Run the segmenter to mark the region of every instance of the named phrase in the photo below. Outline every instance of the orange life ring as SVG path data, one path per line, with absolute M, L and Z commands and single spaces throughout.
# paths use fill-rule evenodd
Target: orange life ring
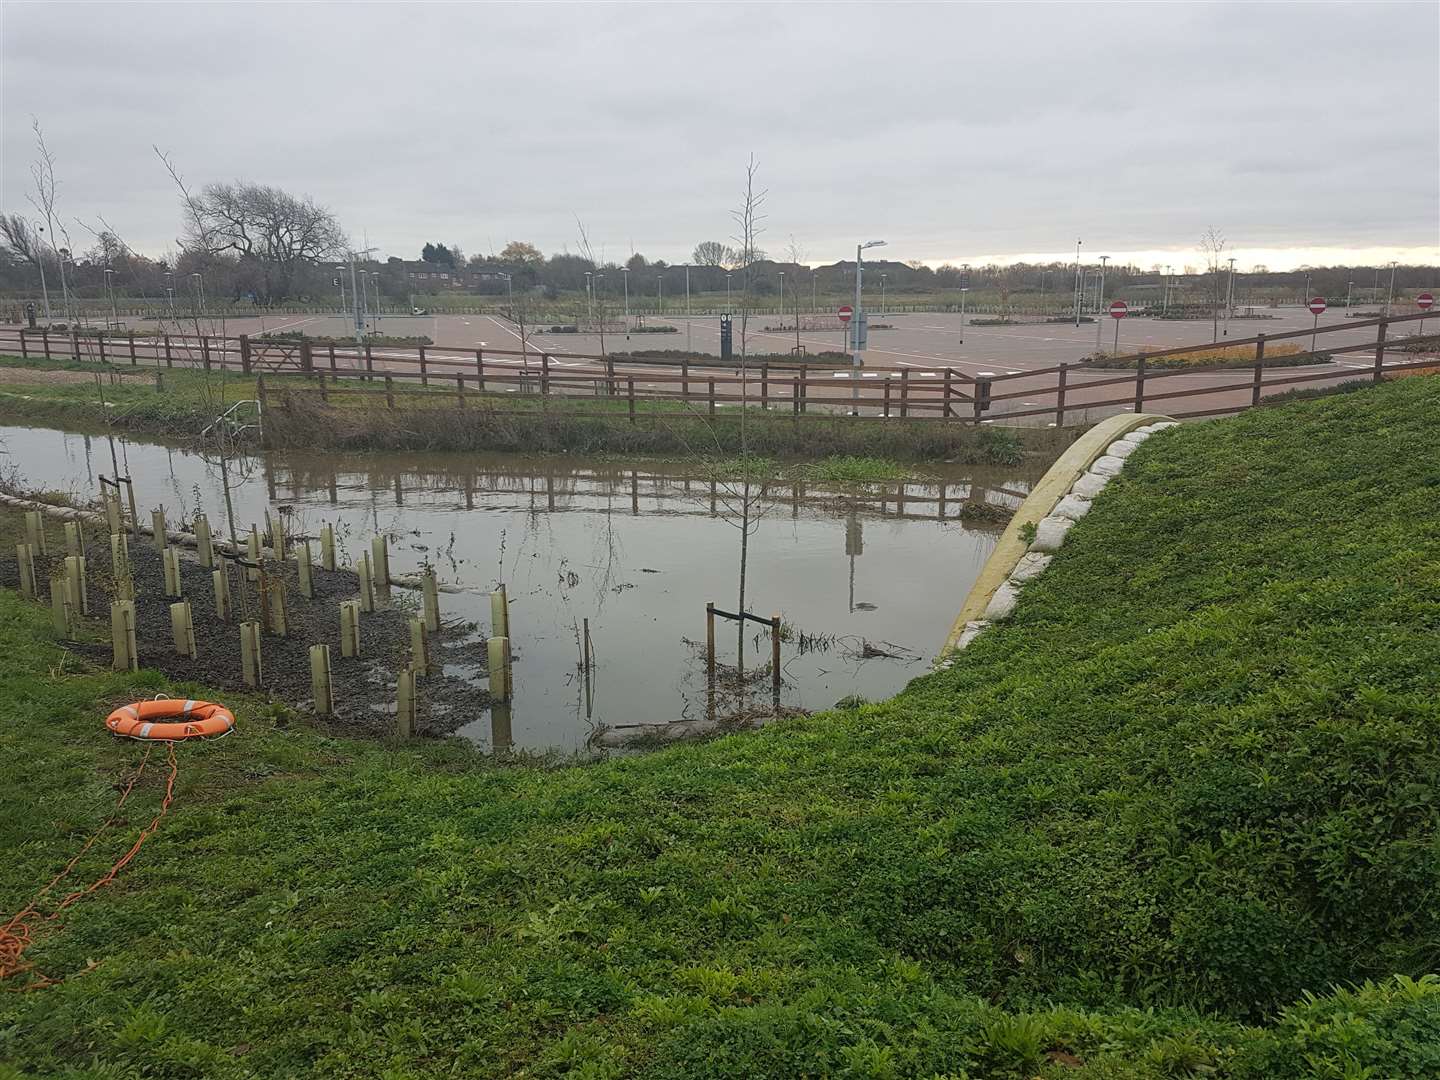
M 166 741 L 223 736 L 233 730 L 235 723 L 234 715 L 223 705 L 196 700 L 158 699 L 142 701 L 118 708 L 107 717 L 106 726 L 117 736 L 156 741 Z

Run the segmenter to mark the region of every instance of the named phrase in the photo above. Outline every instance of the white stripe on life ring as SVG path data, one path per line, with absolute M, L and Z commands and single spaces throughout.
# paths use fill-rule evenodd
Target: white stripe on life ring
M 152 722 L 146 722 L 141 727 L 139 734 L 139 736 L 143 738 L 148 736 L 153 726 Z
M 190 714 L 195 704 L 195 699 L 190 699 L 185 701 L 182 711 L 182 716 L 188 717 Z

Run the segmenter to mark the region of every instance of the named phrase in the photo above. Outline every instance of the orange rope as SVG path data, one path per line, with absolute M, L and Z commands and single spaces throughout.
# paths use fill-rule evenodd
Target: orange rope
M 140 833 L 128 851 L 113 863 L 107 873 L 88 886 L 69 893 L 50 914 L 42 919 L 37 907 L 43 897 L 71 873 L 80 860 L 106 830 L 116 822 L 118 813 L 143 775 L 153 746 L 148 746 L 135 773 L 124 786 L 112 813 L 60 872 L 33 897 L 29 904 L 0 927 L 0 982 L 23 972 L 34 972 L 34 965 L 22 959 L 24 952 L 33 942 L 35 934 L 41 925 L 56 920 L 65 909 L 113 880 L 121 870 L 131 862 L 143 844 L 156 830 L 173 802 L 178 766 L 173 742 L 167 744 L 167 761 L 169 768 L 164 797 L 154 818 Z M 35 972 L 32 981 L 19 986 L 5 987 L 9 990 L 29 990 L 57 983 L 62 980 Z

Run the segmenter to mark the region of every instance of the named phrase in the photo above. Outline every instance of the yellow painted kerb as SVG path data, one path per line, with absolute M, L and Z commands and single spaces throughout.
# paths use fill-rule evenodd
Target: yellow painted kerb
M 1167 416 L 1152 414 L 1121 414 L 1107 418 L 1082 435 L 1059 457 L 1033 489 L 1004 531 L 973 584 L 947 637 L 941 657 L 951 652 L 968 622 L 979 620 L 997 589 L 1007 580 L 1029 547 L 1019 534 L 1025 523 L 1038 524 L 1070 490 L 1077 479 L 1087 471 L 1111 443 L 1139 427 L 1170 420 Z

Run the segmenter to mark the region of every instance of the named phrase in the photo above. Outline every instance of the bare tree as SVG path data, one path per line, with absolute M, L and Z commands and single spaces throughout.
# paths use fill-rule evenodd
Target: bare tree
M 1212 226 L 1201 236 L 1200 248 L 1205 257 L 1212 310 L 1212 341 L 1218 341 L 1220 308 L 1223 301 L 1223 278 L 1221 265 L 1225 258 L 1224 251 L 1228 248 L 1224 234 Z
M 800 335 L 801 330 L 798 298 L 799 276 L 798 269 L 804 262 L 806 255 L 805 249 L 792 233 L 786 249 L 786 259 L 792 268 L 791 279 L 791 291 L 794 310 L 796 343 L 794 351 L 797 356 L 803 352 Z M 781 302 L 782 320 L 783 326 L 783 314 L 784 298 L 782 290 Z
M 73 322 L 64 262 L 57 239 L 56 219 L 57 215 L 56 202 L 57 184 L 54 171 L 54 155 L 49 151 L 39 119 L 32 116 L 32 130 L 35 136 L 37 157 L 30 168 L 34 191 L 26 197 L 45 219 L 45 229 L 59 269 L 62 288 L 62 299 L 67 322 Z M 48 289 L 44 289 L 47 324 L 52 319 L 48 296 Z M 65 235 L 66 247 L 71 246 L 62 221 L 58 231 Z
M 764 214 L 760 212 L 768 192 L 756 190 L 757 162 L 752 152 L 746 170 L 746 183 L 739 206 L 731 212 L 737 231 L 734 240 L 738 245 L 742 280 L 740 374 L 741 378 L 740 453 L 741 486 L 740 493 L 740 553 L 738 579 L 738 613 L 744 614 L 750 536 L 759 525 L 752 494 L 754 465 L 749 450 L 747 421 L 749 408 L 748 400 L 747 329 L 757 237 L 763 230 Z M 744 619 L 737 622 L 737 655 L 743 683 L 744 649 Z
M 302 265 L 342 255 L 347 249 L 346 237 L 333 213 L 306 196 L 297 196 L 272 186 L 244 182 L 209 184 L 197 197 L 185 192 L 187 215 L 185 247 L 213 256 L 234 251 L 242 261 L 256 261 L 261 267 L 267 296 L 281 298 L 289 296 L 296 272 Z

